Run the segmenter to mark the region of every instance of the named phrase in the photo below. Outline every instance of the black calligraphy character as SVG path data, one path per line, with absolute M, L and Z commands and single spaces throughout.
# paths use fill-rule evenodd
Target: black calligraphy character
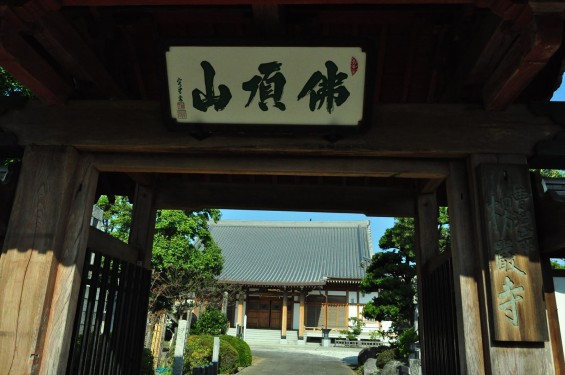
M 343 82 L 348 76 L 347 74 L 338 72 L 338 69 L 335 63 L 331 61 L 327 61 L 325 65 L 327 69 L 327 77 L 323 75 L 320 71 L 316 71 L 310 78 L 301 91 L 298 96 L 298 100 L 302 99 L 306 94 L 310 94 L 310 100 L 309 107 L 312 112 L 317 109 L 320 110 L 325 100 L 328 113 L 332 113 L 334 109 L 334 102 L 337 106 L 341 106 L 347 99 L 351 95 L 344 85 L 343 87 Z
M 215 71 L 212 66 L 208 61 L 202 61 L 201 65 L 204 71 L 205 88 L 206 94 L 196 88 L 192 92 L 193 102 L 194 108 L 204 112 L 206 112 L 209 107 L 213 105 L 215 110 L 218 111 L 224 110 L 232 97 L 231 93 L 228 87 L 224 85 L 218 85 L 219 95 L 215 95 L 213 83 L 215 75 Z
M 282 64 L 275 61 L 276 62 L 264 63 L 259 65 L 258 70 L 263 76 L 256 75 L 250 80 L 242 84 L 243 90 L 250 92 L 249 100 L 245 106 L 248 107 L 258 91 L 260 100 L 258 104 L 262 111 L 267 111 L 268 107 L 265 101 L 270 98 L 272 98 L 274 102 L 273 106 L 284 112 L 286 108 L 285 104 L 280 101 L 282 96 L 283 90 L 286 83 L 286 79 L 282 73 L 280 73 L 280 68 Z

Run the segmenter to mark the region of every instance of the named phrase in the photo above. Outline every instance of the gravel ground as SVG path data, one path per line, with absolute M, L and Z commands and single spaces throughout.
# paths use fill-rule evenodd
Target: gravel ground
M 313 354 L 337 358 L 350 365 L 357 365 L 357 357 L 361 349 L 357 348 L 329 347 L 323 347 L 319 344 L 311 343 L 313 344 L 299 345 L 274 345 L 270 346 L 264 345 L 259 346 L 249 345 L 253 353 L 253 349 L 264 351 L 271 351 L 304 353 Z

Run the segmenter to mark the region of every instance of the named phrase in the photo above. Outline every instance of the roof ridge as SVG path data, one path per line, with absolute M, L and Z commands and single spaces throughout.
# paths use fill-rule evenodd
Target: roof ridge
M 222 226 L 236 226 L 269 227 L 296 227 L 301 226 L 310 227 L 314 226 L 329 227 L 356 227 L 360 225 L 370 226 L 370 220 L 344 221 L 283 221 L 275 220 L 271 221 L 267 220 L 219 220 L 218 222 L 209 224 L 209 225 Z

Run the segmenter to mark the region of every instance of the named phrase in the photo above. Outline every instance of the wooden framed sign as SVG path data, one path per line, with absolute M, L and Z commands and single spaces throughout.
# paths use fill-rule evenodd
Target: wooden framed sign
M 165 50 L 166 80 L 167 99 L 164 103 L 168 125 L 174 129 L 190 129 L 195 127 L 226 130 L 232 128 L 270 129 L 274 127 L 295 128 L 341 128 L 358 129 L 367 118 L 368 100 L 366 67 L 368 62 L 367 51 L 359 46 L 241 46 L 179 45 L 169 44 Z
M 510 165 L 481 165 L 478 170 L 479 182 L 482 203 L 481 218 L 485 235 L 486 247 L 488 252 L 490 291 L 490 313 L 493 326 L 494 339 L 498 341 L 527 342 L 540 342 L 548 340 L 545 306 L 543 299 L 543 288 L 538 243 L 535 226 L 535 217 L 528 169 L 524 166 Z

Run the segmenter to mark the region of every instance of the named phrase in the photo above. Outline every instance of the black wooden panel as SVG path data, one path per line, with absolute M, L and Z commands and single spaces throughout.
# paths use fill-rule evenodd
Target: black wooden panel
M 74 327 L 71 351 L 67 368 L 67 374 L 96 375 L 100 374 L 133 375 L 139 374 L 141 362 L 150 280 L 150 271 L 138 266 L 105 255 L 87 251 L 76 317 Z
M 424 322 L 424 329 L 426 333 L 425 341 L 421 344 L 425 345 L 425 355 L 424 362 L 426 366 L 426 373 L 437 375 L 455 375 L 460 374 L 459 365 L 457 331 L 453 274 L 451 257 L 424 277 L 422 283 Z

